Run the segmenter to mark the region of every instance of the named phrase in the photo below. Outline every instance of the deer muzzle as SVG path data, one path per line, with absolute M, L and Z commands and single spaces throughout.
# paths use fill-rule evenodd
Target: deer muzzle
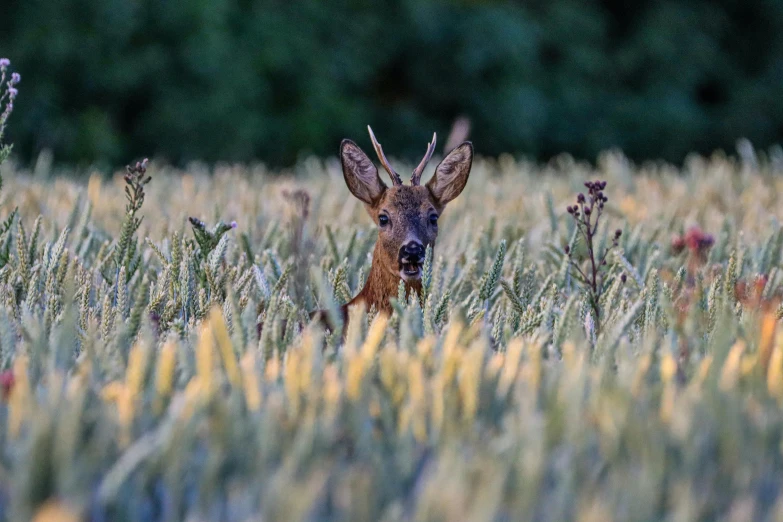
M 400 277 L 405 280 L 418 279 L 421 277 L 421 271 L 425 256 L 425 247 L 417 241 L 410 241 L 400 249 L 399 258 Z

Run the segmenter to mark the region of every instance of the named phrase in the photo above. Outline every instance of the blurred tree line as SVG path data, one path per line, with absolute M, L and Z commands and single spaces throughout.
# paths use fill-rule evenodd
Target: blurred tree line
M 776 0 L 607 0 L 455 1 L 411 0 L 363 2 L 352 0 L 5 0 L 0 10 L 0 55 L 10 58 L 23 79 L 9 134 L 23 160 L 41 149 L 52 149 L 58 161 L 120 163 L 147 153 L 180 163 L 190 160 L 262 160 L 273 165 L 292 164 L 300 152 L 333 155 L 342 137 L 352 137 L 367 147 L 366 124 L 372 124 L 385 148 L 393 156 L 420 157 L 433 130 L 445 138 L 453 118 L 465 114 L 472 120 L 471 137 L 484 155 L 511 152 L 545 159 L 564 150 L 591 160 L 602 149 L 619 145 L 632 157 L 680 160 L 687 152 L 729 148 L 743 135 L 760 147 L 781 141 L 783 134 L 783 2 Z

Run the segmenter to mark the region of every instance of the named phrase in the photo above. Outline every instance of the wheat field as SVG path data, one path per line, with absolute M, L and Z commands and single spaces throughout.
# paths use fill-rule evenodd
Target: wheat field
M 758 154 L 743 149 L 740 155 L 691 156 L 680 168 L 664 164 L 634 165 L 615 150 L 601 156 L 595 167 L 563 156 L 544 166 L 505 157 L 476 159 L 466 191 L 444 211 L 436 249 L 428 254 L 421 299 L 400 293 L 391 317 L 356 308 L 344 337 L 308 323 L 310 310 L 334 310 L 358 292 L 370 267 L 376 232 L 361 203 L 348 193 L 336 158 L 304 160 L 288 172 L 270 172 L 262 166 L 191 166 L 182 171 L 152 162 L 142 203 L 126 200 L 124 171 L 112 175 L 54 170 L 44 154 L 29 171 L 7 162 L 2 167 L 0 258 L 0 519 L 51 521 L 286 520 L 605 521 L 783 520 L 783 334 L 779 327 L 783 258 L 781 153 Z M 608 198 L 595 243 L 608 248 L 616 228 L 623 232 L 603 267 L 597 319 L 576 272 L 587 249 L 566 209 L 589 180 L 605 180 Z

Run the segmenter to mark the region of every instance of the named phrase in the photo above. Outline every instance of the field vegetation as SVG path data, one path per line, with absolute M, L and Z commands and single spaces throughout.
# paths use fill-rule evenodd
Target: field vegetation
M 287 172 L 269 171 L 263 166 L 193 164 L 182 170 L 143 160 L 114 175 L 56 170 L 44 154 L 30 169 L 5 161 L 0 207 L 0 520 L 384 520 L 688 521 L 697 520 L 783 520 L 783 333 L 779 329 L 783 238 L 783 162 L 779 151 L 760 154 L 743 142 L 737 155 L 692 156 L 680 167 L 664 164 L 633 165 L 618 151 L 607 152 L 592 166 L 563 156 L 543 165 L 503 156 L 477 158 L 465 192 L 443 213 L 438 243 L 425 262 L 422 297 L 398 295 L 391 317 L 355 308 L 347 332 L 326 333 L 307 319 L 313 309 L 333 310 L 356 294 L 369 270 L 376 231 L 359 202 L 348 195 L 336 157 L 306 159 Z M 586 234 L 583 205 L 575 212 L 579 192 L 589 196 L 602 193 L 599 225 Z

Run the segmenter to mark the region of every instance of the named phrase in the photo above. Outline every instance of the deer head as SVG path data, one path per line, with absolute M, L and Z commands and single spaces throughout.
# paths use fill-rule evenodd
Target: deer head
M 392 186 L 388 187 L 381 179 L 377 169 L 368 156 L 352 141 L 345 139 L 341 145 L 341 161 L 345 181 L 351 193 L 364 203 L 366 209 L 378 228 L 378 240 L 374 251 L 372 268 L 366 286 L 353 302 L 364 299 L 368 307 L 375 304 L 378 309 L 388 309 L 388 297 L 395 295 L 400 279 L 418 290 L 427 246 L 434 246 L 438 233 L 438 220 L 448 203 L 457 197 L 466 185 L 472 164 L 473 150 L 471 142 L 464 142 L 449 153 L 438 165 L 432 178 L 424 185 L 420 184 L 422 174 L 435 149 L 436 139 L 434 135 L 422 160 L 412 173 L 410 185 L 404 185 L 400 176 L 391 166 L 370 127 L 368 127 L 373 146 L 381 163 L 391 178 Z

